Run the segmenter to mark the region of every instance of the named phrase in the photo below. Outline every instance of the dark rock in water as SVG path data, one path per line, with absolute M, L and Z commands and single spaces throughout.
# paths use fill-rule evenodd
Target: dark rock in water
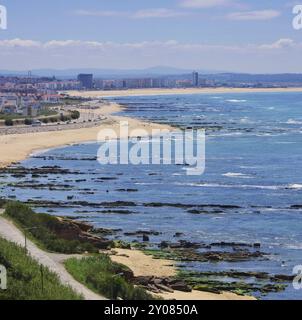
M 296 275 L 284 275 L 278 274 L 280 275 L 275 275 L 271 277 L 271 280 L 275 281 L 279 281 L 292 282 L 294 280 L 295 276 Z
M 194 243 L 192 248 L 189 247 L 185 248 L 180 246 L 180 244 L 174 244 L 174 246 L 167 242 L 164 241 L 159 244 L 159 247 L 163 250 L 149 250 L 150 254 L 157 258 L 161 258 L 185 262 L 186 261 L 212 262 L 220 262 L 224 261 L 229 262 L 236 262 L 247 261 L 257 259 L 267 260 L 267 253 L 262 252 L 258 251 L 239 250 L 233 250 L 232 252 L 222 251 L 210 251 L 200 252 L 195 249 L 199 249 L 194 247 Z M 207 244 L 198 244 L 202 249 L 208 248 Z
M 162 241 L 159 245 L 160 248 L 168 248 L 169 247 L 169 243 L 166 241 Z
M 122 192 L 138 192 L 138 189 L 118 189 L 115 191 Z
M 225 261 L 236 262 L 249 260 L 255 258 L 263 258 L 265 254 L 265 253 L 260 252 L 258 251 L 254 252 L 244 251 L 237 251 L 233 252 L 210 252 L 202 253 L 199 255 L 205 259 L 205 260 L 210 261 Z
M 115 177 L 102 177 L 97 179 L 94 181 L 99 181 L 97 180 L 104 181 L 117 180 L 117 178 Z
M 103 202 L 98 205 L 100 205 L 106 207 L 123 207 L 132 206 L 136 206 L 136 203 L 135 202 L 127 201 L 116 201 L 114 202 Z
M 194 205 L 190 204 L 174 203 L 150 202 L 152 203 L 144 203 L 142 204 L 146 207 L 172 207 L 186 209 L 191 209 L 190 212 L 198 214 L 203 213 L 216 213 L 214 212 L 219 213 L 223 212 L 223 209 L 228 210 L 236 209 L 240 209 L 241 207 L 234 205 L 226 205 L 206 204 Z
M 75 196 L 67 196 L 67 200 L 72 200 L 74 197 Z
M 209 245 L 213 246 L 228 247 L 249 247 L 260 248 L 261 244 L 259 243 L 255 243 L 251 244 L 247 243 L 228 242 L 222 242 L 224 241 L 216 243 L 212 243 Z
M 289 208 L 294 209 L 302 209 L 302 205 L 293 205 Z
M 45 166 L 38 168 L 27 168 L 20 166 L 21 167 L 16 167 L 0 168 L 0 173 L 2 173 L 21 176 L 32 175 L 47 175 L 52 174 L 57 175 L 72 174 L 76 175 L 77 174 L 85 174 L 78 171 L 71 171 L 67 169 L 64 169 L 58 166 Z
M 114 229 L 98 228 L 93 228 L 90 232 L 95 234 L 99 234 L 105 236 L 111 235 L 115 235 L 117 232 L 121 232 L 123 230 L 121 229 Z
M 131 232 L 125 232 L 124 235 L 127 236 L 135 236 L 152 235 L 157 236 L 161 234 L 160 232 L 155 231 L 151 230 L 149 231 L 141 230 L 137 230 L 139 231 Z
M 176 232 L 173 237 L 179 237 L 183 235 L 184 234 L 180 232 Z
M 196 214 L 209 214 L 210 212 L 205 210 L 191 209 L 193 210 L 188 210 L 188 213 L 194 214 L 198 215 Z
M 149 238 L 146 234 L 143 234 L 143 241 L 145 242 L 149 242 L 150 239 Z
M 209 246 L 205 244 L 197 243 L 190 242 L 185 240 L 180 240 L 179 242 L 175 243 L 168 242 L 166 241 L 162 241 L 158 246 L 161 248 L 181 249 L 191 248 L 192 249 L 204 248 L 208 248 Z

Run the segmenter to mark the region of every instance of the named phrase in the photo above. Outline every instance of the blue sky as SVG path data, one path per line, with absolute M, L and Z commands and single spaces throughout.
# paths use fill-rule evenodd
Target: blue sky
M 142 68 L 163 65 L 184 68 L 224 70 L 242 72 L 302 72 L 301 56 L 302 50 L 302 32 L 292 28 L 293 6 L 300 1 L 280 0 L 255 0 L 249 1 L 237 0 L 86 0 L 0 0 L 0 4 L 6 6 L 8 11 L 8 30 L 0 30 L 0 69 L 71 68 L 81 67 L 112 68 Z

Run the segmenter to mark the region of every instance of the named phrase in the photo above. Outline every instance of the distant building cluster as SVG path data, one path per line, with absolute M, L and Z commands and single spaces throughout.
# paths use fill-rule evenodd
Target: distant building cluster
M 136 89 L 159 88 L 175 88 L 220 87 L 259 88 L 294 86 L 301 85 L 302 81 L 302 75 L 261 75 L 243 74 L 227 73 L 202 75 L 195 71 L 190 74 L 172 75 L 163 76 L 143 77 L 136 76 L 124 78 L 116 76 L 112 78 L 100 77 L 95 77 L 90 73 L 81 73 L 77 77 L 66 79 L 57 79 L 54 77 L 33 77 L 30 71 L 27 76 L 0 76 L 0 114 L 16 114 L 26 116 L 34 116 L 40 113 L 47 106 L 59 103 L 60 99 L 59 92 L 63 92 L 69 90 L 119 90 Z
M 213 81 L 200 78 L 198 72 L 193 72 L 192 78 L 186 76 L 180 78 L 168 76 L 156 77 L 149 77 L 139 78 L 135 77 L 131 78 L 105 79 L 94 79 L 92 74 L 79 74 L 77 79 L 80 84 L 81 89 L 87 90 L 92 89 L 106 90 L 125 89 L 136 89 L 159 88 L 183 88 L 196 87 L 211 86 L 215 86 Z
M 13 93 L 11 92 L 20 93 L 24 93 L 28 94 L 30 93 L 34 94 L 41 93 L 47 94 L 48 93 L 53 93 L 57 91 L 64 90 L 77 90 L 81 88 L 80 82 L 76 80 L 58 80 L 54 78 L 38 77 L 30 77 L 32 76 L 24 77 L 6 77 L 2 76 L 0 79 L 0 92 L 6 92 Z
M 56 94 L 44 94 L 38 95 L 34 94 L 14 93 L 0 93 L 0 113 L 5 114 L 14 114 L 21 115 L 27 117 L 35 117 L 49 105 L 58 103 L 60 100 L 60 95 Z

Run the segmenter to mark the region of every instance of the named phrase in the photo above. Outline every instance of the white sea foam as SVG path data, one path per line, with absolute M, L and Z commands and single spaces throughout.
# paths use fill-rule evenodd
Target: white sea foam
M 226 100 L 227 102 L 238 103 L 247 102 L 247 100 L 232 99 L 228 99 L 230 100 Z
M 302 125 L 302 121 L 300 120 L 288 119 L 286 123 L 287 124 L 291 124 Z
M 250 118 L 245 117 L 240 119 L 240 123 L 247 124 L 251 124 L 254 123 L 250 120 L 248 119 Z
M 233 188 L 242 189 L 240 188 L 246 189 L 251 188 L 249 189 L 254 189 L 273 190 L 277 190 L 287 188 L 284 186 L 271 186 L 251 185 L 245 185 L 239 184 L 241 185 L 229 184 L 209 183 L 175 183 L 175 185 L 189 186 L 194 187 L 216 188 Z
M 287 187 L 290 189 L 302 189 L 302 184 L 291 184 Z
M 252 176 L 241 173 L 239 173 L 227 172 L 229 173 L 221 174 L 226 177 L 237 178 L 249 179 L 253 178 Z

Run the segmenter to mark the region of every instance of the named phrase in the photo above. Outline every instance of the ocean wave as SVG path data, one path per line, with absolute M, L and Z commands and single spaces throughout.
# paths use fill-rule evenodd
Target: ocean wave
M 302 125 L 302 121 L 300 120 L 288 119 L 286 122 L 286 124 L 301 125 Z
M 193 187 L 197 187 L 216 188 L 235 188 L 242 189 L 240 188 L 249 189 L 247 188 L 255 189 L 274 190 L 285 189 L 288 187 L 284 186 L 272 186 L 250 185 L 245 185 L 241 184 L 237 185 L 233 184 L 229 184 L 211 183 L 175 183 L 175 185 L 189 186 Z
M 227 102 L 238 103 L 247 102 L 247 100 L 232 99 L 228 99 L 230 100 L 226 100 Z
M 290 189 L 302 189 L 302 184 L 290 184 L 290 186 L 289 184 L 287 188 Z
M 253 178 L 252 176 L 245 174 L 241 173 L 237 173 L 229 172 L 221 175 L 227 177 L 236 178 L 249 179 Z
M 245 117 L 240 119 L 240 123 L 247 124 L 253 124 L 254 122 L 250 120 L 248 119 L 250 118 Z

